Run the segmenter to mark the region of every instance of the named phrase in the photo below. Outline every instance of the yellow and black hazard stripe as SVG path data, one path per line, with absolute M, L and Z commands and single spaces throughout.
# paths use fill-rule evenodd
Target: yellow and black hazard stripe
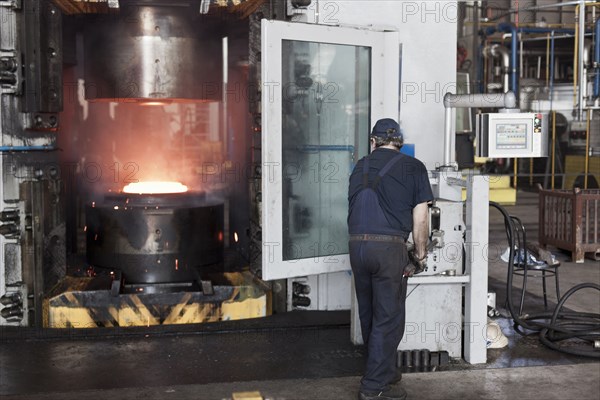
M 46 300 L 46 326 L 53 328 L 83 328 L 149 326 L 168 324 L 188 324 L 262 317 L 268 315 L 270 308 L 269 304 L 270 298 L 263 287 L 248 286 L 245 281 L 245 286 L 215 286 L 215 295 L 205 296 L 200 292 L 187 292 L 152 294 L 121 294 L 113 297 L 109 291 L 73 291 L 67 290 Z

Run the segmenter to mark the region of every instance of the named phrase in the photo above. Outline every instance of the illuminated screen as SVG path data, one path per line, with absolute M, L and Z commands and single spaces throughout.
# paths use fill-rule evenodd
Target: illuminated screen
M 524 123 L 505 123 L 496 125 L 496 149 L 527 149 L 527 142 L 528 124 Z

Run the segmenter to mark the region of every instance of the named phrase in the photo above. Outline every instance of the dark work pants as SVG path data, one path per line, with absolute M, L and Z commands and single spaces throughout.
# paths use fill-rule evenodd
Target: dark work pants
M 359 241 L 350 241 L 350 260 L 355 282 L 363 340 L 367 347 L 368 355 L 366 370 L 361 382 L 361 392 L 374 392 L 388 389 L 390 383 L 396 376 L 396 368 L 397 348 L 403 336 L 405 327 L 405 307 L 407 279 L 403 277 L 403 270 L 409 261 L 405 243 L 391 242 Z

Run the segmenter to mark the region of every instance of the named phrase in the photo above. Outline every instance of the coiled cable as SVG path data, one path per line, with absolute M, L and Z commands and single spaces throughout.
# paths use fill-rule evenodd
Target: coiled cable
M 512 295 L 515 251 L 514 226 L 512 219 L 506 210 L 496 202 L 490 201 L 490 205 L 500 211 L 504 218 L 505 228 L 509 246 L 509 258 L 507 276 L 507 307 L 514 322 L 515 331 L 523 335 L 528 335 L 523 329 L 539 334 L 540 341 L 549 348 L 566 353 L 585 357 L 600 358 L 600 348 L 595 348 L 600 341 L 600 313 L 562 312 L 565 303 L 572 295 L 583 289 L 595 289 L 600 291 L 600 285 L 593 283 L 583 283 L 575 286 L 562 296 L 553 312 L 520 315 L 515 310 Z M 557 343 L 570 339 L 577 339 L 591 344 L 591 349 L 579 346 L 573 346 L 573 342 L 562 346 Z

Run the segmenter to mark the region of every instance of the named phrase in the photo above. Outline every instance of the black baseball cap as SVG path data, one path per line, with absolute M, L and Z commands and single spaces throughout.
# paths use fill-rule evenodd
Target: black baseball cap
M 391 138 L 396 137 L 402 139 L 403 137 L 399 125 L 394 119 L 388 118 L 378 120 L 373 128 L 371 135 L 384 138 Z

